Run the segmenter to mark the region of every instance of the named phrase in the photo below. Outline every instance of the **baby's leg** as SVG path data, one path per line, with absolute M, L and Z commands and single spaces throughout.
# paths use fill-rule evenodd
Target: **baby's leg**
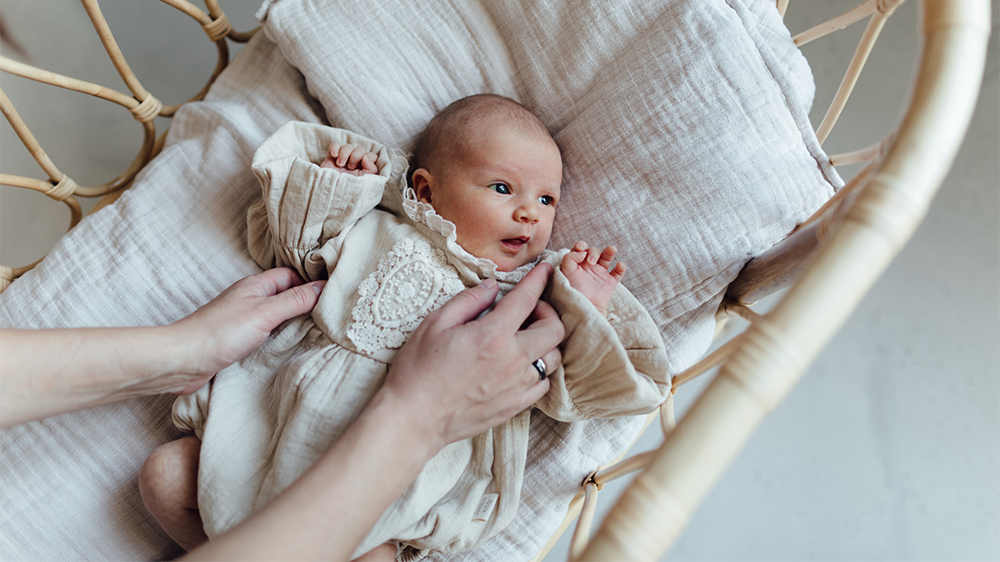
M 207 541 L 197 503 L 197 475 L 201 442 L 197 437 L 188 436 L 159 447 L 152 452 L 141 468 L 139 476 L 139 490 L 146 507 L 167 533 L 187 552 Z

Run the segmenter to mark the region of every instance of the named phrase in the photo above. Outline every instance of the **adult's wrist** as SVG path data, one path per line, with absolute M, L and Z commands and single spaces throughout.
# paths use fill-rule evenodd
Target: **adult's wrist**
M 210 342 L 190 329 L 182 320 L 168 325 L 147 328 L 151 331 L 153 341 L 158 343 L 153 352 L 156 364 L 153 385 L 155 389 L 151 394 L 162 393 L 185 394 L 195 391 L 218 370 L 212 370 L 211 359 L 207 351 L 210 346 Z
M 130 328 L 93 328 L 4 331 L 2 348 L 7 361 L 4 370 L 0 426 L 7 427 L 32 420 L 127 399 L 169 392 L 180 392 L 197 385 L 196 378 L 184 373 L 196 354 L 183 333 L 164 327 L 134 327 Z
M 362 415 L 384 424 L 387 431 L 392 433 L 395 441 L 405 446 L 408 451 L 408 457 L 417 465 L 421 467 L 448 444 L 443 433 L 441 426 L 435 422 L 436 413 L 433 408 L 426 408 L 411 396 L 405 396 L 392 386 L 383 386 L 375 395 Z

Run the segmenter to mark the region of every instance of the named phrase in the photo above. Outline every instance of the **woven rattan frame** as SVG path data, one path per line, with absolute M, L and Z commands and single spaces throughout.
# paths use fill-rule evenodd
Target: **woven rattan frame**
M 954 159 L 974 109 L 985 62 L 990 21 L 988 0 L 922 0 L 920 5 L 923 46 L 911 97 L 900 125 L 875 146 L 830 157 L 835 165 L 869 162 L 866 167 L 793 234 L 747 266 L 728 290 L 719 315 L 739 315 L 750 322 L 750 327 L 685 372 L 674 377 L 674 389 L 721 364 L 721 370 L 679 423 L 674 422 L 672 397 L 659 409 L 665 441 L 658 450 L 637 455 L 591 474 L 572 503 L 565 527 L 578 510 L 582 512 L 571 544 L 570 560 L 658 560 L 677 538 L 695 508 L 766 415 L 777 406 L 916 230 Z M 799 46 L 869 16 L 867 27 L 832 103 L 816 134 L 825 141 L 844 107 L 883 24 L 902 0 L 869 0 L 848 13 L 794 37 Z M 612 479 L 643 469 L 612 509 L 592 541 L 589 536 L 599 489 Z M 746 304 L 790 286 L 784 298 L 766 316 L 755 313 Z M 788 2 L 778 0 L 782 14 Z
M 0 56 L 0 71 L 69 90 L 87 94 L 115 103 L 127 109 L 143 128 L 143 140 L 131 165 L 114 179 L 96 186 L 80 186 L 68 175 L 61 171 L 47 155 L 4 92 L 0 88 L 0 110 L 47 177 L 43 180 L 0 173 L 0 184 L 38 191 L 57 201 L 62 201 L 70 208 L 71 216 L 69 228 L 73 228 L 82 218 L 81 206 L 78 197 L 103 197 L 93 211 L 113 202 L 132 182 L 138 173 L 161 150 L 164 136 L 156 137 L 155 116 L 171 117 L 182 104 L 166 105 L 144 88 L 127 63 L 96 0 L 80 0 L 108 55 L 131 95 L 90 82 L 57 74 Z M 245 42 L 256 32 L 241 33 L 234 31 L 217 0 L 205 0 L 207 13 L 185 0 L 160 0 L 192 18 L 201 25 L 210 41 L 216 43 L 219 61 L 204 87 L 188 101 L 200 100 L 230 61 L 228 41 Z M 12 281 L 36 265 L 37 261 L 29 265 L 14 268 L 0 264 L 0 291 L 6 289 Z
M 901 124 L 876 145 L 850 153 L 830 156 L 835 165 L 869 162 L 865 168 L 788 238 L 749 264 L 730 287 L 718 314 L 739 316 L 751 322 L 749 328 L 673 379 L 674 388 L 721 365 L 717 376 L 679 424 L 674 421 L 672 396 L 660 407 L 660 426 L 666 439 L 660 449 L 633 456 L 594 473 L 582 485 L 561 529 L 535 560 L 543 558 L 560 534 L 580 515 L 569 557 L 574 560 L 657 560 L 672 543 L 697 505 L 762 420 L 786 395 L 916 229 L 953 160 L 970 119 L 982 76 L 990 21 L 988 0 L 921 0 L 923 48 L 911 98 Z M 163 106 L 132 74 L 94 0 L 81 0 L 131 96 L 94 84 L 62 76 L 0 57 L 0 70 L 112 101 L 127 108 L 144 127 L 144 141 L 132 165 L 115 179 L 95 187 L 80 187 L 48 158 L 0 89 L 0 109 L 48 177 L 45 181 L 0 173 L 1 184 L 36 190 L 71 206 L 71 229 L 80 219 L 79 197 L 105 196 L 104 205 L 129 186 L 140 169 L 158 153 L 163 136 L 157 140 L 153 117 L 173 115 L 178 106 Z M 794 37 L 799 46 L 868 17 L 868 24 L 843 80 L 816 134 L 824 142 L 843 110 L 884 23 L 902 0 L 868 0 L 849 12 Z M 160 0 L 195 18 L 218 47 L 219 61 L 206 86 L 191 99 L 200 99 L 229 61 L 226 39 L 245 42 L 253 33 L 235 33 L 215 0 L 206 0 L 207 14 L 185 0 Z M 608 481 L 644 469 L 618 502 L 592 541 L 589 537 L 599 491 Z M 746 305 L 788 286 L 789 291 L 775 309 L 763 316 Z M 15 269 L 0 266 L 0 290 L 35 264 Z M 789 0 L 777 0 L 782 15 Z

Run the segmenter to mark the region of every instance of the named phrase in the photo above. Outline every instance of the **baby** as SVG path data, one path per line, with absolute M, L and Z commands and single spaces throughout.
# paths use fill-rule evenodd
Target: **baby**
M 248 212 L 248 238 L 251 254 L 261 267 L 293 266 L 306 280 L 329 279 L 313 314 L 286 322 L 258 351 L 225 370 L 197 393 L 178 398 L 174 406 L 174 424 L 194 434 L 154 450 L 140 472 L 140 491 L 149 511 L 185 550 L 228 529 L 287 487 L 339 438 L 380 385 L 395 354 L 423 318 L 460 291 L 490 277 L 498 280 L 503 295 L 542 259 L 558 266 L 543 297 L 555 307 L 566 328 L 562 366 L 535 364 L 540 376 L 551 377 L 550 391 L 535 406 L 559 421 L 639 414 L 653 410 L 670 392 L 664 347 L 652 319 L 619 283 L 626 269 L 610 246 L 601 251 L 582 242 L 560 253 L 546 251 L 560 194 L 562 167 L 559 149 L 538 117 L 513 100 L 489 94 L 460 99 L 435 116 L 417 142 L 410 187 L 406 182 L 406 157 L 375 142 L 346 131 L 302 123 L 287 123 L 257 149 L 252 166 L 264 189 L 263 199 Z M 446 447 L 426 465 L 420 476 L 383 515 L 354 556 L 408 560 L 434 553 L 451 553 L 473 548 L 506 527 L 516 514 L 526 459 L 530 410 L 478 436 Z

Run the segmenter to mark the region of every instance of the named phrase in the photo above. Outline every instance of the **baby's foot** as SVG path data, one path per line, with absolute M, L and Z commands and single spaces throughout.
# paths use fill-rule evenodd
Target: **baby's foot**
M 609 246 L 600 252 L 597 247 L 589 247 L 586 242 L 579 241 L 563 259 L 559 268 L 569 281 L 571 286 L 581 292 L 597 307 L 601 314 L 606 316 L 606 311 L 614 290 L 626 271 L 625 263 L 619 261 L 612 269 L 611 265 L 617 250 L 614 246 Z
M 327 156 L 320 164 L 320 168 L 332 168 L 341 172 L 357 176 L 376 173 L 379 169 L 374 165 L 378 157 L 376 153 L 368 151 L 362 147 L 351 144 L 341 145 L 335 142 L 329 146 Z

